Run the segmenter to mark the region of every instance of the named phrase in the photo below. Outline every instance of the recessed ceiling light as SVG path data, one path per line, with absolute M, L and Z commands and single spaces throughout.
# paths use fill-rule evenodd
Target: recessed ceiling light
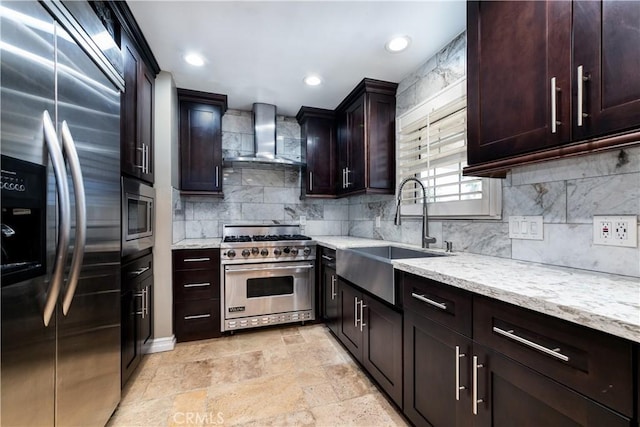
M 388 51 L 394 53 L 400 52 L 406 49 L 410 45 L 411 39 L 407 36 L 399 36 L 391 39 L 385 46 Z
M 308 75 L 308 76 L 304 78 L 305 85 L 306 84 L 310 86 L 317 86 L 321 84 L 322 82 L 321 78 L 319 76 L 315 75 Z
M 196 53 L 190 53 L 184 56 L 185 61 L 191 65 L 196 66 L 203 66 L 204 64 L 204 60 L 202 56 Z

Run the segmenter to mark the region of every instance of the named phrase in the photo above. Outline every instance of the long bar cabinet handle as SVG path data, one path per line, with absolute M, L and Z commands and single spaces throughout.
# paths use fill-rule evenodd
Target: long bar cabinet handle
M 550 84 L 551 92 L 551 133 L 557 133 L 557 126 L 561 124 L 557 119 L 557 94 L 559 90 L 557 86 L 557 78 L 553 77 Z
M 219 166 L 216 166 L 215 169 L 215 186 L 216 188 L 219 187 Z
M 425 297 L 423 295 L 417 294 L 412 292 L 411 296 L 414 298 L 424 302 L 441 309 L 443 310 L 447 310 L 447 307 L 445 303 L 440 303 Z
M 311 171 L 309 171 L 309 191 L 312 192 L 313 190 L 313 172 Z
M 497 327 L 493 327 L 494 332 L 520 343 L 542 352 L 548 355 L 563 361 L 567 363 L 570 359 L 569 357 L 563 354 L 558 351 L 560 349 L 550 349 L 544 346 L 519 336 L 515 334 L 513 330 L 506 331 L 502 329 Z
M 478 399 L 478 369 L 483 367 L 484 365 L 478 363 L 478 357 L 474 355 L 473 357 L 472 376 L 472 380 L 473 384 L 472 389 L 472 403 L 473 415 L 477 415 L 478 411 L 478 403 L 482 403 L 483 399 Z
M 211 314 L 207 314 L 184 316 L 184 320 L 190 320 L 207 318 L 211 317 Z
M 332 275 L 331 280 L 331 299 L 333 300 L 336 298 L 337 294 L 336 289 L 337 277 L 334 275 Z
M 354 297 L 354 327 L 358 328 L 358 298 L 356 297 Z
M 184 262 L 204 262 L 212 260 L 208 257 L 203 257 L 201 258 L 190 258 L 184 259 Z
M 183 287 L 186 288 L 202 287 L 206 287 L 211 286 L 211 283 L 209 282 L 205 282 L 201 283 L 192 283 L 184 284 Z
M 467 356 L 463 353 L 460 353 L 460 347 L 455 345 L 455 397 L 458 402 L 460 399 L 460 391 L 465 389 L 465 386 L 460 386 L 460 358 Z
M 364 325 L 365 326 L 368 326 L 364 323 L 363 310 L 368 306 L 364 304 L 363 300 L 362 299 L 359 303 L 360 305 L 360 330 L 362 333 Z
M 588 114 L 584 112 L 584 83 L 590 79 L 584 72 L 584 65 L 577 66 L 577 126 L 579 127 L 583 126 L 583 119 L 589 116 Z

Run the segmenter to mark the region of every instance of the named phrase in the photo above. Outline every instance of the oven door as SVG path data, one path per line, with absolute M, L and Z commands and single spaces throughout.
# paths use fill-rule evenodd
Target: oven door
M 238 265 L 225 265 L 224 270 L 225 283 L 224 288 L 225 299 L 224 303 L 225 319 L 230 319 L 313 309 L 314 262 L 281 262 L 279 263 L 265 263 Z

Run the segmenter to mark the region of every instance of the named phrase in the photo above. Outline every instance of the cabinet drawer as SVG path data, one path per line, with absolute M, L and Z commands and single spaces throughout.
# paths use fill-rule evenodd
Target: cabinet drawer
M 211 270 L 179 270 L 174 272 L 173 283 L 173 288 L 174 302 L 180 302 L 194 300 L 220 298 L 220 290 L 219 285 L 220 279 L 219 268 Z
M 137 284 L 138 284 L 142 281 L 147 279 L 153 275 L 153 255 L 149 254 L 123 265 L 121 270 L 122 278 L 122 285 L 123 291 L 130 290 L 134 290 L 138 288 Z
M 174 303 L 174 328 L 177 341 L 179 342 L 212 338 L 221 336 L 220 327 L 220 299 L 211 299 L 178 303 Z
M 440 323 L 466 336 L 471 336 L 472 328 L 472 296 L 465 291 L 435 281 L 410 274 L 403 274 L 403 301 L 405 310 L 409 310 Z
M 587 328 L 549 316 L 504 303 L 481 297 L 474 297 L 474 340 L 495 350 L 615 410 L 625 415 L 633 416 L 633 346 L 629 341 Z
M 173 250 L 173 270 L 180 270 L 210 269 L 219 268 L 220 260 L 220 253 L 219 249 L 188 249 L 186 250 Z

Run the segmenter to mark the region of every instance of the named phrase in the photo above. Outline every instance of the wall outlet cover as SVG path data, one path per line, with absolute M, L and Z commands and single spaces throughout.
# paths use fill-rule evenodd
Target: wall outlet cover
M 628 215 L 624 216 L 593 216 L 593 245 L 601 245 L 625 247 L 637 247 L 637 216 L 633 215 Z

